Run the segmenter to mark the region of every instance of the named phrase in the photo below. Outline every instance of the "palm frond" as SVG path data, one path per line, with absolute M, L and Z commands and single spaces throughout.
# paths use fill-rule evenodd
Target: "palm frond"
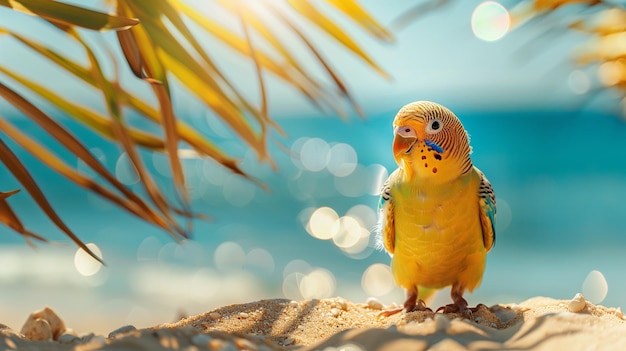
M 527 0 L 519 3 L 510 11 L 513 28 L 519 28 L 535 19 L 548 17 L 563 7 L 572 7 L 578 10 L 567 12 L 559 18 L 566 23 L 565 29 L 574 30 L 588 35 L 588 41 L 573 53 L 573 64 L 579 67 L 584 67 L 590 65 L 596 65 L 602 86 L 593 90 L 598 91 L 609 89 L 617 93 L 620 98 L 623 109 L 622 115 L 626 117 L 626 9 L 623 4 L 614 3 L 598 0 Z
M 283 132 L 269 114 L 266 79 L 278 78 L 295 89 L 317 107 L 343 113 L 337 106 L 337 100 L 346 99 L 361 113 L 347 86 L 322 52 L 296 24 L 296 18 L 306 18 L 341 47 L 352 53 L 366 65 L 386 78 L 387 73 L 323 11 L 310 1 L 294 2 L 279 9 L 268 1 L 254 2 L 265 9 L 263 14 L 252 10 L 245 1 L 213 0 L 240 25 L 237 29 L 228 28 L 207 14 L 201 14 L 183 0 L 117 0 L 114 6 L 116 14 L 108 14 L 56 1 L 42 0 L 0 0 L 0 5 L 38 18 L 65 34 L 68 41 L 78 44 L 88 59 L 86 66 L 70 56 L 8 28 L 0 27 L 0 40 L 7 35 L 17 40 L 29 54 L 38 55 L 54 65 L 71 79 L 96 89 L 106 108 L 105 112 L 95 111 L 84 104 L 47 87 L 41 82 L 28 78 L 18 70 L 6 68 L 0 61 L 0 96 L 12 104 L 101 177 L 98 182 L 75 170 L 46 146 L 0 117 L 0 132 L 52 169 L 73 182 L 105 198 L 126 211 L 164 230 L 177 239 L 187 236 L 192 228 L 183 229 L 177 220 L 180 216 L 188 220 L 198 216 L 191 211 L 178 151 L 181 143 L 186 143 L 202 157 L 211 158 L 234 173 L 255 181 L 239 167 L 239 161 L 177 117 L 172 105 L 171 79 L 175 78 L 182 86 L 229 126 L 241 141 L 256 153 L 260 161 L 272 162 L 267 150 L 267 139 L 271 130 Z M 36 103 L 32 96 L 44 101 L 108 139 L 122 146 L 138 174 L 146 194 L 145 199 L 122 184 L 91 154 L 88 148 Z M 98 57 L 94 46 L 82 38 L 85 30 L 100 31 L 115 30 L 119 48 L 131 73 L 145 82 L 145 90 L 151 91 L 157 102 L 156 106 L 147 103 L 135 92 L 122 87 L 118 79 L 124 70 L 117 71 L 113 79 L 103 73 L 104 62 L 116 64 L 115 57 Z M 205 48 L 198 38 L 207 33 L 235 52 L 250 59 L 255 68 L 260 96 L 255 104 L 213 60 L 214 48 Z M 18 180 L 52 222 L 79 246 L 99 260 L 58 216 L 33 177 L 7 144 L 0 139 L 0 160 Z M 172 205 L 160 191 L 138 153 L 138 148 L 167 153 L 179 207 Z M 393 36 L 354 0 L 344 1 L 327 0 L 330 9 L 340 12 L 365 32 L 382 41 L 393 42 Z M 0 192 L 0 221 L 28 239 L 46 240 L 27 230 L 7 200 L 17 191 Z M 294 37 L 299 40 L 327 75 L 323 77 L 312 71 L 310 63 L 302 63 L 286 40 Z M 124 113 L 129 108 L 162 128 L 159 135 L 129 126 Z M 275 22 L 292 31 L 286 34 L 274 29 Z M 12 87 L 18 85 L 29 95 L 21 95 Z M 198 25 L 202 34 L 188 27 L 190 22 Z
M 55 1 L 27 0 L 0 0 L 0 6 L 4 6 L 23 13 L 42 18 L 50 22 L 63 27 L 69 27 L 76 26 L 92 30 L 125 30 L 140 23 L 136 19 L 110 15 L 76 6 Z

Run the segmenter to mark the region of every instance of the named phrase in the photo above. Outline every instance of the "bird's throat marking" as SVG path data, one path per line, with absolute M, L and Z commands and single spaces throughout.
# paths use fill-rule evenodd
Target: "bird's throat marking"
M 424 140 L 424 141 L 426 145 L 434 150 L 439 153 L 443 153 L 445 151 L 439 145 L 432 141 L 428 139 Z

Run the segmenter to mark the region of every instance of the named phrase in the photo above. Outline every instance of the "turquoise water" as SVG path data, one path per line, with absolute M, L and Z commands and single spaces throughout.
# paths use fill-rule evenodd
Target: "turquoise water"
M 0 228 L 0 281 L 3 287 L 0 300 L 21 296 L 20 304 L 2 307 L 15 314 L 16 325 L 41 304 L 57 306 L 72 320 L 104 329 L 123 323 L 151 325 L 172 319 L 179 310 L 195 314 L 223 304 L 272 297 L 302 298 L 341 295 L 360 302 L 377 291 L 383 303 L 402 302 L 403 294 L 399 289 L 385 290 L 384 281 L 376 291 L 361 284 L 363 274 L 371 265 L 390 263 L 386 253 L 373 250 L 373 237 L 367 237 L 364 247 L 339 247 L 346 242 L 316 239 L 305 228 L 313 210 L 328 206 L 340 216 L 353 215 L 369 233 L 373 226 L 373 211 L 378 200 L 375 190 L 382 177 L 395 168 L 391 152 L 391 121 L 395 112 L 345 122 L 328 116 L 279 120 L 289 137 L 273 136 L 269 145 L 279 170 L 260 164 L 218 124 L 196 119 L 191 124 L 234 154 L 243 157 L 243 168 L 267 184 L 267 192 L 220 169 L 215 163 L 191 158 L 184 161 L 195 209 L 212 217 L 211 221 L 195 221 L 194 240 L 179 247 L 165 233 L 124 213 L 67 182 L 21 150 L 16 149 L 66 223 L 86 241 L 100 246 L 108 265 L 92 277 L 81 277 L 73 267 L 74 248 L 33 204 L 24 191 L 9 200 L 30 229 L 54 240 L 52 245 L 38 244 L 39 250 L 28 249 L 21 238 L 6 228 Z M 489 259 L 482 286 L 469 297 L 470 303 L 496 303 L 519 302 L 536 294 L 566 299 L 581 291 L 584 279 L 591 270 L 603 272 L 609 286 L 603 305 L 626 307 L 626 287 L 623 270 L 626 260 L 626 124 L 616 116 L 592 112 L 530 111 L 456 111 L 471 136 L 474 162 L 491 180 L 498 199 L 497 241 Z M 125 179 L 119 149 L 71 122 L 65 121 L 114 173 Z M 144 153 L 145 159 L 164 191 L 171 194 L 171 184 L 161 158 Z M 86 306 L 98 309 L 104 316 L 102 321 L 85 322 L 78 311 Z M 3 192 L 20 186 L 3 167 L 0 171 Z M 21 129 L 38 134 L 37 128 L 16 116 L 11 118 Z M 61 153 L 67 161 L 81 168 L 69 154 Z M 301 286 L 306 279 L 316 288 L 307 290 Z M 43 134 L 41 140 L 51 145 Z

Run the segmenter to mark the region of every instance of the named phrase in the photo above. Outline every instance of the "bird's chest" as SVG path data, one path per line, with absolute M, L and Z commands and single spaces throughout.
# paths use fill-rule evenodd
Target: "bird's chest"
M 400 241 L 397 246 L 404 246 L 410 248 L 420 247 L 425 248 L 442 245 L 455 245 L 456 241 L 463 240 L 463 236 L 467 235 L 479 229 L 479 223 L 477 193 L 476 189 L 472 189 L 472 182 L 459 182 L 442 186 L 435 186 L 404 184 L 399 184 L 393 191 L 392 196 L 396 204 L 395 209 L 395 223 L 396 241 Z

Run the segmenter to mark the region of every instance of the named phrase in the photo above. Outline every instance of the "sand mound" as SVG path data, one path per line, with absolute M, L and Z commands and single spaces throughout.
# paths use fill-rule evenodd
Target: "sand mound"
M 195 350 L 350 350 L 494 350 L 510 349 L 541 350 L 623 350 L 626 343 L 626 321 L 620 309 L 608 308 L 582 301 L 577 308 L 571 301 L 537 297 L 516 305 L 480 306 L 469 321 L 458 315 L 427 312 L 416 312 L 395 315 L 387 318 L 376 318 L 381 308 L 374 303 L 366 304 L 355 303 L 339 298 L 295 302 L 281 299 L 266 300 L 222 307 L 206 313 L 186 318 L 175 323 L 165 324 L 142 330 L 127 328 L 107 338 L 94 337 L 82 342 L 63 344 L 56 341 L 31 341 L 8 328 L 0 329 L 0 348 L 7 349 L 34 350 L 42 349 L 55 350 L 170 350 L 174 349 Z

